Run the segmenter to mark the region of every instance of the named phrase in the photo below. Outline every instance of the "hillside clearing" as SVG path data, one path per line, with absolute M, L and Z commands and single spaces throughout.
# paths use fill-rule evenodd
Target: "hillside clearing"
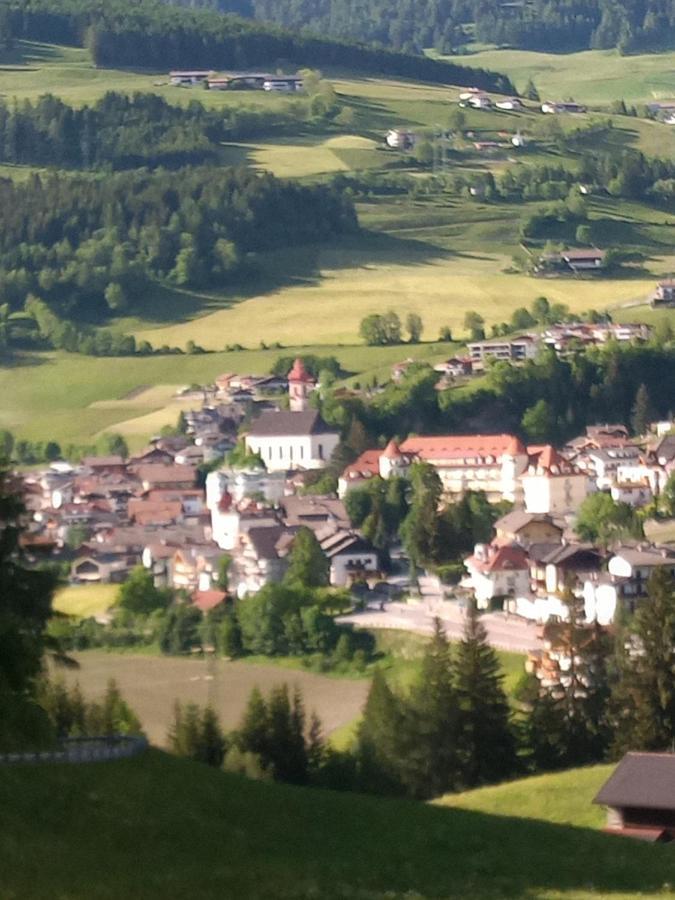
M 489 49 L 467 55 L 446 58 L 461 65 L 491 68 L 506 74 L 513 80 L 517 89 L 522 90 L 530 77 L 534 80 L 542 99 L 559 99 L 572 96 L 578 102 L 605 104 L 620 98 L 632 103 L 671 98 L 675 95 L 675 51 L 639 55 L 621 56 L 616 49 L 586 51 L 564 54 L 505 49 Z
M 574 900 L 672 897 L 672 848 L 646 845 L 578 828 L 406 802 L 255 782 L 152 751 L 132 760 L 75 766 L 16 766 L 0 772 L 2 888 L 6 900 L 53 900 L 107 900 L 136 897 L 144 900 L 234 898 L 262 900 L 400 900 L 413 897 L 417 900 L 528 898 L 532 900 Z
M 452 795 L 447 795 L 434 801 L 438 805 L 497 815 L 541 820 L 558 824 L 601 829 L 605 821 L 605 812 L 602 807 L 592 804 L 592 800 L 613 769 L 614 765 L 599 765 L 556 773 L 534 776 L 495 786 L 487 787 Z

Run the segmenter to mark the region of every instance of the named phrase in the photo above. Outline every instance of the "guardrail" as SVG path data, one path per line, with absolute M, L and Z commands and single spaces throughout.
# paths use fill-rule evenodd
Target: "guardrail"
M 57 750 L 8 753 L 0 753 L 0 765 L 63 763 L 83 763 L 109 761 L 136 756 L 146 750 L 149 745 L 145 737 L 121 735 L 64 739 Z

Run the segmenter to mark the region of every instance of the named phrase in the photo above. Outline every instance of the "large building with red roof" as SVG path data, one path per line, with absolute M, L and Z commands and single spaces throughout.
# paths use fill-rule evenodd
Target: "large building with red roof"
M 575 511 L 589 491 L 589 479 L 550 446 L 525 446 L 516 436 L 508 434 L 488 435 L 411 436 L 399 445 L 391 440 L 384 450 L 366 450 L 356 461 L 345 468 L 339 481 L 339 493 L 343 498 L 349 490 L 375 477 L 387 478 L 405 474 L 414 462 L 423 461 L 433 466 L 438 471 L 447 499 L 455 499 L 470 491 L 483 491 L 491 502 L 507 500 L 534 513 L 545 513 L 563 516 Z

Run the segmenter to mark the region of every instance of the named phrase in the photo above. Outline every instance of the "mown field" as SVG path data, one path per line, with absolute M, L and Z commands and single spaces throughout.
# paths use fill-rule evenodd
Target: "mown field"
M 198 900 L 235 897 L 244 900 L 296 900 L 320 897 L 324 900 L 417 900 L 526 898 L 530 900 L 574 900 L 672 897 L 673 850 L 609 836 L 593 830 L 467 810 L 255 782 L 151 751 L 138 758 L 119 762 L 71 766 L 17 766 L 0 770 L 2 893 L 7 900 L 53 900 L 107 900 L 136 897 L 146 900 L 189 897 Z
M 0 409 L 0 428 L 9 428 L 19 437 L 27 439 L 55 439 L 64 445 L 93 443 L 103 430 L 123 432 L 131 449 L 139 449 L 164 424 L 175 424 L 180 405 L 161 398 L 177 389 L 195 383 L 211 383 L 216 376 L 224 372 L 267 374 L 279 355 L 300 352 L 335 355 L 348 372 L 379 373 L 380 377 L 390 374 L 390 367 L 408 356 L 436 361 L 452 355 L 453 344 L 430 344 L 373 348 L 362 346 L 308 345 L 291 349 L 170 356 L 115 358 L 99 358 L 61 352 L 19 355 L 11 365 L 0 368 L 0 393 L 3 399 Z M 154 399 L 148 406 L 147 397 Z
M 112 584 L 93 584 L 89 585 L 69 585 L 58 590 L 54 596 L 53 609 L 59 613 L 70 616 L 86 618 L 103 614 L 115 603 L 119 586 Z
M 226 729 L 233 729 L 239 724 L 251 691 L 257 686 L 265 694 L 275 686 L 284 683 L 301 688 L 308 713 L 314 710 L 320 717 L 326 734 L 357 719 L 367 694 L 369 681 L 365 679 L 337 679 L 299 669 L 291 670 L 267 662 L 263 664 L 218 659 L 186 658 L 94 651 L 74 655 L 80 665 L 79 670 L 66 670 L 64 674 L 69 683 L 79 683 L 85 696 L 94 699 L 104 692 L 109 679 L 115 679 L 123 695 L 138 716 L 150 740 L 157 745 L 165 745 L 175 700 L 212 705 Z
M 602 828 L 605 822 L 605 812 L 602 807 L 593 804 L 592 800 L 613 770 L 614 765 L 597 765 L 551 774 L 532 776 L 503 784 L 445 796 L 433 802 L 439 805 L 456 809 L 464 809 L 488 814 L 540 820 L 557 824 L 593 828 Z
M 566 54 L 559 54 L 507 49 L 486 49 L 464 56 L 446 57 L 452 61 L 462 65 L 491 68 L 507 74 L 519 90 L 523 90 L 528 80 L 533 79 L 542 98 L 561 99 L 572 96 L 576 101 L 595 104 L 608 104 L 615 99 L 622 98 L 634 104 L 675 97 L 675 52 L 622 56 L 615 49 L 586 51 Z
M 519 240 L 519 224 L 538 205 L 482 204 L 448 196 L 435 199 L 385 198 L 358 204 L 363 233 L 325 246 L 304 246 L 261 257 L 259 278 L 242 287 L 221 292 L 190 292 L 159 285 L 148 292 L 142 316 L 113 319 L 107 325 L 153 343 L 184 347 L 191 339 L 208 350 L 221 351 L 228 345 L 241 344 L 248 352 L 119 360 L 87 358 L 60 353 L 20 356 L 0 371 L 0 388 L 3 392 L 0 426 L 12 428 L 19 437 L 90 443 L 105 429 L 120 430 L 134 449 L 175 419 L 181 406 L 173 397 L 176 386 L 210 380 L 223 370 L 267 372 L 279 352 L 258 349 L 270 343 L 337 355 L 348 370 L 366 379 L 387 377 L 391 364 L 409 356 L 437 360 L 451 354 L 452 347 L 437 344 L 379 349 L 362 347 L 358 334 L 360 320 L 367 314 L 394 309 L 402 317 L 417 311 L 425 321 L 424 341 L 434 341 L 441 326 L 450 326 L 457 338 L 464 338 L 462 324 L 466 311 L 479 310 L 488 325 L 508 319 L 513 311 L 542 294 L 578 313 L 590 308 L 622 307 L 647 297 L 657 276 L 674 270 L 673 215 L 638 204 L 597 197 L 591 213 L 605 245 L 618 244 L 646 254 L 643 269 L 624 279 L 535 279 L 507 271 Z M 291 136 L 231 144 L 223 149 L 223 162 L 252 165 L 292 177 L 322 177 L 333 172 L 387 167 L 398 158 L 379 149 L 385 131 L 396 124 L 429 129 L 444 125 L 458 94 L 455 88 L 329 72 L 340 98 L 355 114 L 349 128 L 313 128 Z M 196 99 L 217 108 L 244 104 L 277 108 L 294 100 L 261 92 L 217 92 L 169 87 L 166 74 L 94 69 L 86 50 L 26 43 L 0 59 L 0 98 L 34 99 L 49 89 L 75 105 L 91 102 L 108 90 L 152 90 L 179 104 Z M 618 146 L 638 146 L 666 156 L 675 130 L 640 120 L 615 117 L 610 140 Z M 467 125 L 479 137 L 516 131 L 534 132 L 542 118 L 531 106 L 522 114 L 468 111 Z M 543 146 L 522 159 L 574 164 Z M 467 170 L 503 167 L 504 160 L 459 162 Z M 31 170 L 2 165 L 0 175 L 24 178 Z M 671 65 L 667 55 L 653 57 L 654 70 Z M 616 59 L 601 55 L 616 67 L 631 65 L 634 59 Z M 567 117 L 562 126 L 573 127 L 584 118 Z M 652 316 L 645 307 L 636 310 L 635 316 Z

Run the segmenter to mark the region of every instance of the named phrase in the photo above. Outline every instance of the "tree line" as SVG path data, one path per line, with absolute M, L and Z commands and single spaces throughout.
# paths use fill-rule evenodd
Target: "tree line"
M 474 606 L 468 608 L 462 640 L 453 645 L 448 641 L 439 620 L 421 659 L 415 680 L 406 690 L 389 684 L 381 669 L 376 669 L 354 742 L 347 751 L 337 751 L 323 740 L 320 720 L 313 714 L 308 725 L 301 693 L 280 685 L 267 699 L 254 689 L 238 730 L 225 735 L 212 709 L 177 705 L 169 738 L 174 753 L 253 777 L 424 800 L 524 775 L 584 765 L 617 758 L 627 751 L 667 751 L 675 738 L 675 585 L 664 569 L 651 578 L 648 593 L 632 620 L 621 625 L 614 640 L 603 630 L 584 621 L 583 601 L 567 590 L 563 598 L 568 608 L 568 619 L 547 625 L 547 634 L 566 661 L 553 664 L 544 684 L 535 674 L 523 675 L 511 698 L 506 694 L 501 664 Z
M 108 166 L 118 170 L 145 166 L 171 168 L 219 162 L 221 142 L 246 139 L 256 135 L 287 131 L 310 118 L 310 105 L 300 99 L 277 110 L 239 106 L 218 110 L 208 109 L 195 98 L 186 106 L 173 105 L 157 94 L 136 92 L 132 95 L 109 92 L 90 105 L 72 107 L 53 95 L 45 94 L 34 101 L 0 102 L 0 161 L 15 164 L 54 166 L 62 168 L 99 168 Z
M 304 186 L 249 171 L 198 167 L 181 170 L 178 176 L 165 170 L 120 172 L 104 179 L 61 175 L 33 176 L 23 183 L 0 180 L 0 304 L 6 303 L 11 311 L 23 309 L 29 295 L 37 295 L 56 316 L 89 321 L 124 310 L 140 311 L 149 281 L 166 280 L 180 286 L 224 285 L 242 273 L 255 271 L 251 253 L 302 242 L 313 242 L 358 228 L 353 202 L 332 186 Z
M 142 67 L 164 70 L 168 68 L 243 69 L 270 67 L 281 61 L 298 66 L 334 66 L 379 74 L 412 78 L 444 84 L 477 85 L 487 90 L 513 93 L 513 86 L 507 76 L 481 69 L 474 69 L 367 45 L 296 33 L 216 11 L 172 6 L 157 0 L 146 0 L 132 4 L 128 0 L 98 1 L 78 0 L 1 0 L 0 5 L 8 6 L 12 33 L 19 38 L 88 46 L 96 65 L 114 67 Z

